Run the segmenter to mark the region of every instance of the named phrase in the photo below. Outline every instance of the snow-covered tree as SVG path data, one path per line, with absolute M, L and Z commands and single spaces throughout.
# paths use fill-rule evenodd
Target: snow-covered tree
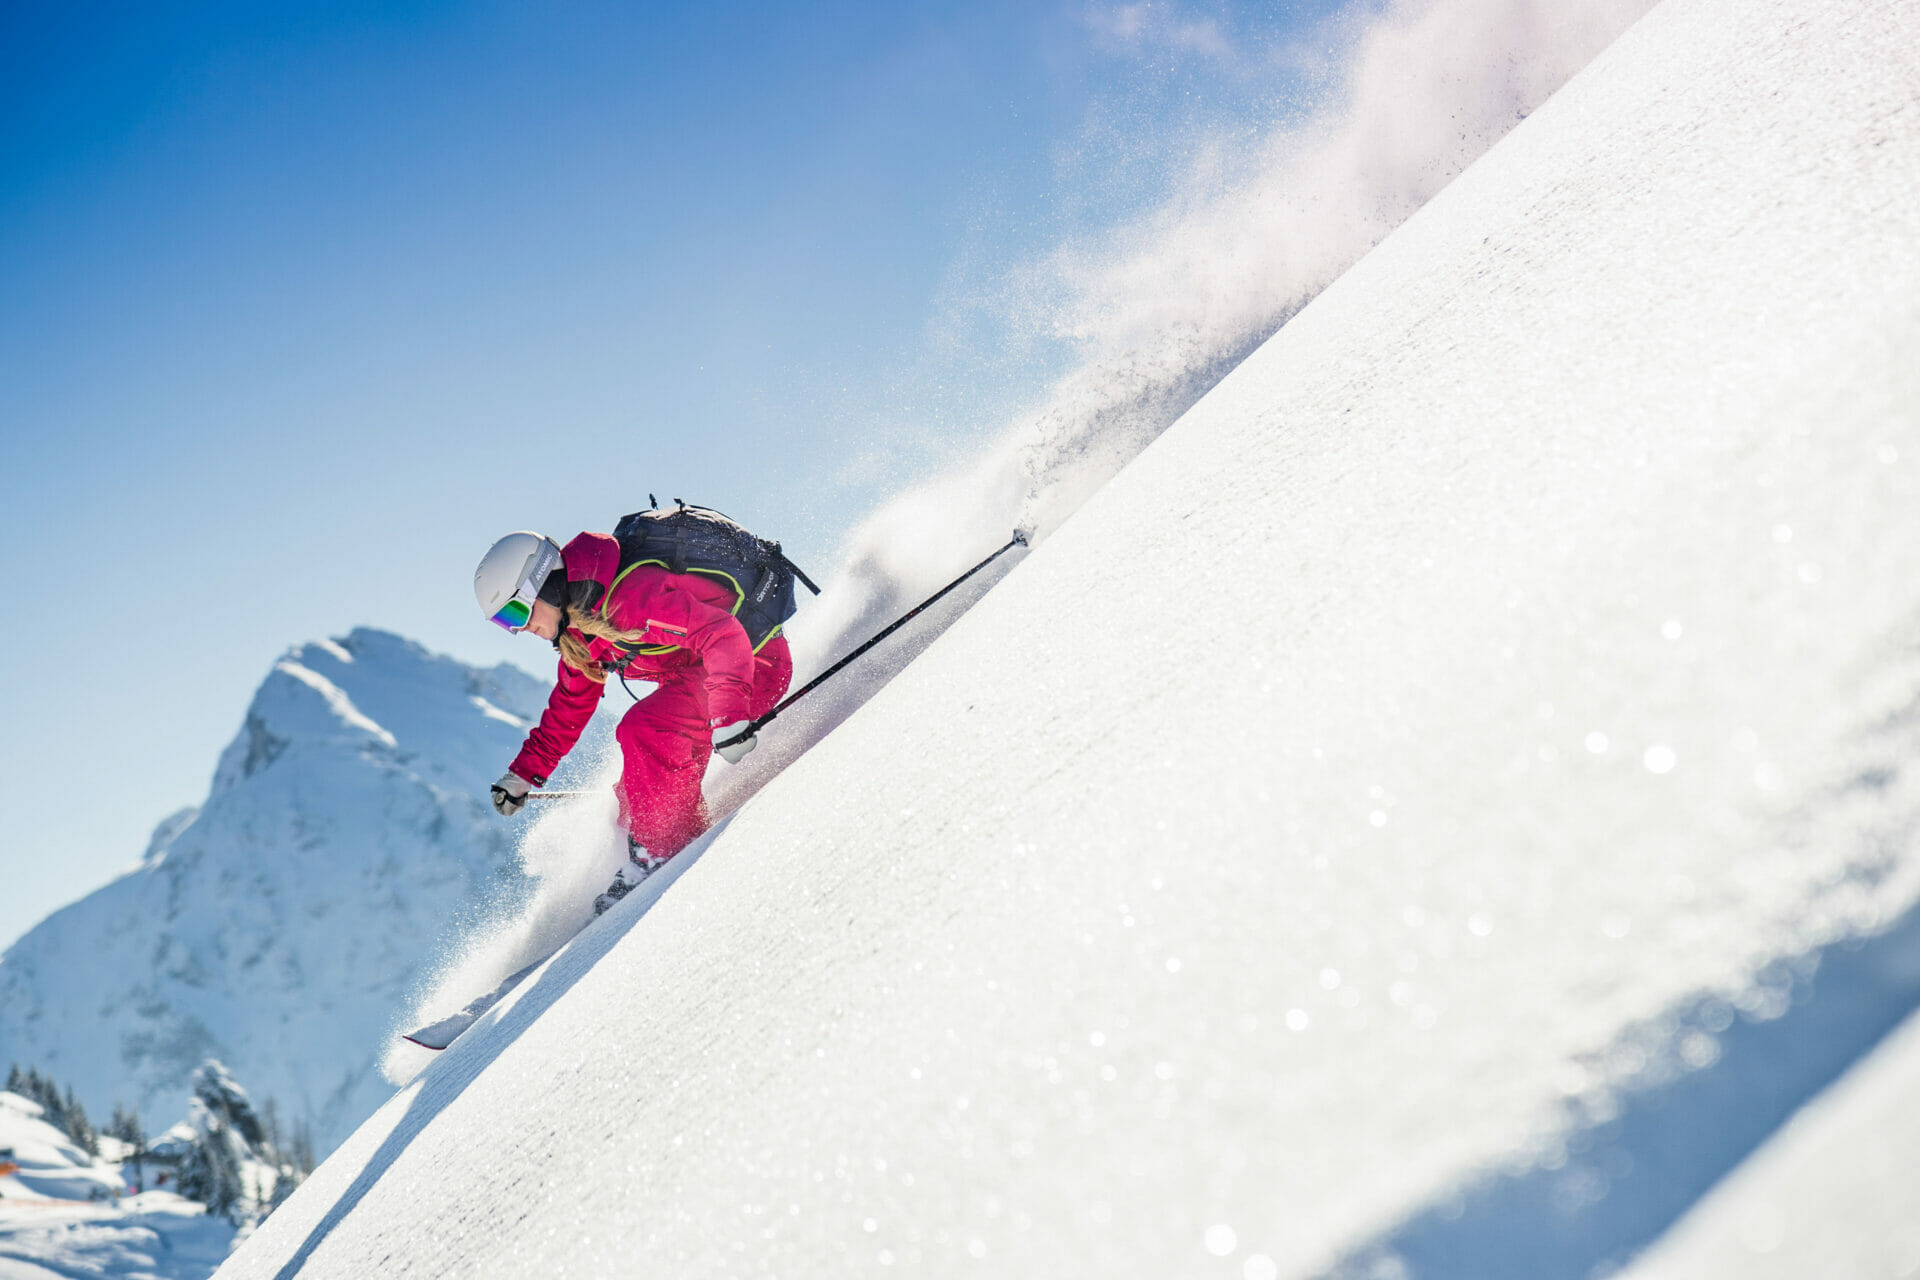
M 230 1127 L 218 1118 L 208 1117 L 209 1123 L 192 1145 L 179 1169 L 177 1184 L 180 1194 L 204 1204 L 209 1212 L 239 1223 L 245 1190 L 241 1175 L 241 1144 Z
M 180 1165 L 179 1192 L 236 1223 L 263 1217 L 285 1199 L 304 1173 L 297 1160 L 282 1152 L 274 1135 L 278 1128 L 277 1109 L 270 1104 L 257 1110 L 247 1092 L 220 1061 L 208 1058 L 194 1073 L 186 1127 L 193 1137 Z
M 225 1126 L 234 1131 L 251 1152 L 265 1145 L 265 1128 L 248 1095 L 219 1060 L 208 1058 L 195 1072 L 192 1082 L 193 1098 L 204 1105 L 209 1113 Z

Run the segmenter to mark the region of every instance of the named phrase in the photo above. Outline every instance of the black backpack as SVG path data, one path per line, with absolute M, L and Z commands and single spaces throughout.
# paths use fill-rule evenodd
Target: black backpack
M 619 573 L 641 565 L 658 565 L 678 574 L 699 573 L 725 583 L 735 593 L 734 615 L 743 626 L 756 653 L 797 610 L 794 587 L 796 578 L 817 596 L 820 589 L 782 553 L 780 543 L 759 538 L 723 514 L 676 500 L 674 508 L 654 507 L 622 516 L 612 532 L 620 547 Z

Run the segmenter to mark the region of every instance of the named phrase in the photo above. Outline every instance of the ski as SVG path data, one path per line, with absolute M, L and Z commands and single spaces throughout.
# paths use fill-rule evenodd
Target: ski
M 585 931 L 602 914 L 598 912 L 557 947 L 504 979 L 496 987 L 476 998 L 457 1013 L 403 1035 L 402 1039 L 427 1049 L 436 1051 L 443 1050 L 479 1020 L 537 969 L 555 957 Z M 581 795 L 577 793 L 548 793 L 558 795 Z M 664 862 L 657 865 L 654 869 L 665 866 Z
M 535 961 L 509 976 L 492 990 L 478 997 L 455 1014 L 404 1035 L 403 1039 L 427 1049 L 437 1051 L 445 1049 L 462 1033 L 470 1027 L 558 951 Z

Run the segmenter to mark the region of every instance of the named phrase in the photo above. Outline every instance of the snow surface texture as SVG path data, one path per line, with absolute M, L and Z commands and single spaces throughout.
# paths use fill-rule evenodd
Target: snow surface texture
M 495 900 L 517 900 L 525 890 L 506 832 L 486 803 L 485 787 L 505 766 L 546 697 L 546 686 L 510 666 L 476 671 L 390 634 L 364 629 L 289 650 L 262 685 L 218 767 L 207 802 L 164 822 L 137 869 L 41 923 L 0 958 L 0 1056 L 70 1083 L 96 1117 L 122 1102 L 140 1106 L 150 1128 L 161 1128 L 185 1113 L 190 1073 L 209 1055 L 223 1059 L 258 1100 L 275 1099 L 289 1133 L 304 1121 L 324 1152 L 388 1098 L 376 1062 L 400 1003 L 456 931 L 478 928 Z
M 848 722 L 746 804 L 664 897 L 619 906 L 379 1112 L 228 1262 L 221 1275 L 1242 1275 L 1583 1276 L 1642 1247 L 1920 1001 L 1911 964 L 1920 808 L 1920 364 L 1920 125 L 1910 65 L 1920 26 L 1914 6 L 1668 0 L 1250 358 Z M 1801 1195 L 1912 1195 L 1898 1185 L 1816 1184 Z
M 40 1106 L 15 1094 L 0 1091 L 0 1160 L 17 1166 L 17 1172 L 0 1176 L 0 1280 L 74 1280 L 110 1276 L 120 1280 L 202 1280 L 226 1257 L 235 1229 L 223 1220 L 206 1216 L 202 1206 L 162 1190 L 130 1195 L 117 1166 L 89 1157 L 43 1118 Z

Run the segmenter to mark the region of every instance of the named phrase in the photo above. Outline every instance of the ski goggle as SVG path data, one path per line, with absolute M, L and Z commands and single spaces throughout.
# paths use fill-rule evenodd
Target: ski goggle
M 561 566 L 562 556 L 560 548 L 549 539 L 542 539 L 540 547 L 523 563 L 521 581 L 512 593 L 490 617 L 490 621 L 511 633 L 521 632 L 530 622 L 541 587 Z
M 511 633 L 520 631 L 529 624 L 532 614 L 532 602 L 522 597 L 517 591 L 489 620 Z

